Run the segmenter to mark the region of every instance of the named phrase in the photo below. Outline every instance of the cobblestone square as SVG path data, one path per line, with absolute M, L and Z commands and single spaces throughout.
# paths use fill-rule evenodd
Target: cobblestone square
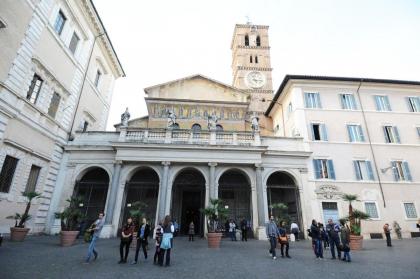
M 152 279 L 163 278 L 279 278 L 338 278 L 342 279 L 373 278 L 383 279 L 392 278 L 420 278 L 420 260 L 419 256 L 420 240 L 411 239 L 399 241 L 393 240 L 393 248 L 386 248 L 385 241 L 377 240 L 364 240 L 364 251 L 352 252 L 352 264 L 330 259 L 329 250 L 324 254 L 325 260 L 316 260 L 310 248 L 310 241 L 291 242 L 290 253 L 292 259 L 280 258 L 273 262 L 268 253 L 268 242 L 253 240 L 246 242 L 234 242 L 223 240 L 220 249 L 208 249 L 206 240 L 199 239 L 189 243 L 187 238 L 179 237 L 175 239 L 170 268 L 153 266 L 153 245 L 150 244 L 149 259 L 145 261 L 141 254 L 141 259 L 137 265 L 124 264 L 117 264 L 119 257 L 119 239 L 100 239 L 97 244 L 99 255 L 97 261 L 87 265 L 82 264 L 87 250 L 87 244 L 80 241 L 72 247 L 66 248 L 59 246 L 59 238 L 55 236 L 39 236 L 29 237 L 22 243 L 13 243 L 6 240 L 0 248 L 0 279 L 23 278 L 43 279 L 56 278 L 119 278 L 148 278 Z M 129 263 L 133 259 L 135 251 L 131 250 L 129 256 Z

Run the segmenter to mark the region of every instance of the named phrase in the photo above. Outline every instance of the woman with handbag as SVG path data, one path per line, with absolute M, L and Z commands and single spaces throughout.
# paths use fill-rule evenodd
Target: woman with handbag
M 171 219 L 169 215 L 167 215 L 164 220 L 162 228 L 163 232 L 162 239 L 160 247 L 159 264 L 161 266 L 163 266 L 163 261 L 166 253 L 166 260 L 165 265 L 166 267 L 170 266 L 170 256 L 172 245 L 172 241 L 174 231 L 174 227 L 171 221 Z
M 134 225 L 131 217 L 129 217 L 126 224 L 122 226 L 121 232 L 120 253 L 120 259 L 119 264 L 128 262 L 127 261 L 128 254 L 129 252 L 129 248 L 132 241 L 134 229 Z M 125 255 L 124 252 L 124 246 L 125 248 Z
M 279 242 L 281 246 L 281 257 L 284 258 L 284 247 L 286 247 L 286 256 L 287 258 L 291 258 L 289 255 L 289 244 L 288 237 L 286 233 L 286 222 L 282 221 L 278 229 L 279 231 Z

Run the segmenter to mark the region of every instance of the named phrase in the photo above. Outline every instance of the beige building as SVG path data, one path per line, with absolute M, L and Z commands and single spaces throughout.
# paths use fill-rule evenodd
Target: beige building
M 275 136 L 302 137 L 304 142 L 309 144 L 312 154 L 306 165 L 309 170 L 306 193 L 309 198 L 302 209 L 312 215 L 315 219 L 325 221 L 331 217 L 335 219 L 348 215 L 348 204 L 340 199 L 341 193 L 358 194 L 360 201 L 355 203 L 355 207 L 370 214 L 371 219 L 363 223 L 363 234 L 368 236 L 372 233 L 381 233 L 384 223 L 392 224 L 396 220 L 402 228 L 403 237 L 408 237 L 419 230 L 415 228 L 415 222 L 420 216 L 420 142 L 420 82 L 391 80 L 332 77 L 297 76 L 286 76 L 265 115 L 272 118 Z
M 42 198 L 35 201 L 30 213 L 33 217 L 27 224 L 33 233 L 45 231 L 47 219 L 53 217 L 53 198 L 57 176 L 63 159 L 64 147 L 72 137 L 70 133 L 79 130 L 105 130 L 115 79 L 125 75 L 99 16 L 91 1 L 33 0 L 6 0 L 0 2 L 0 158 L 0 232 L 8 232 L 13 222 L 4 218 L 24 210 L 25 202 L 20 192 L 35 190 L 42 193 Z

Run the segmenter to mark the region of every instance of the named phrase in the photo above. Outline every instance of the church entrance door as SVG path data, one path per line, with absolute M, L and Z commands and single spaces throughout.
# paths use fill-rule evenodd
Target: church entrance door
M 189 224 L 193 221 L 195 228 L 195 234 L 202 236 L 204 235 L 203 225 L 204 223 L 204 217 L 200 209 L 204 208 L 205 190 L 205 180 L 201 173 L 193 169 L 188 169 L 179 173 L 174 182 L 173 189 L 172 212 L 172 217 L 179 225 L 179 234 L 183 235 L 187 235 L 189 230 Z

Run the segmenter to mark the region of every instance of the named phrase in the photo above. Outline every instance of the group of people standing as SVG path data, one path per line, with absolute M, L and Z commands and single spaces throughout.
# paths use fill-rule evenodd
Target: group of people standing
M 309 230 L 309 235 L 312 239 L 312 245 L 316 258 L 323 259 L 323 250 L 329 246 L 331 253 L 331 259 L 337 259 L 335 252 L 336 250 L 337 252 L 338 259 L 347 262 L 351 262 L 350 247 L 350 230 L 343 220 L 338 224 L 329 219 L 325 229 L 323 224 L 319 223 L 315 220 L 312 220 L 311 226 Z M 343 251 L 343 258 L 342 256 Z
M 239 229 L 241 232 L 241 241 L 245 241 L 245 243 L 248 239 L 248 230 L 250 226 L 249 222 L 244 218 L 240 222 L 239 228 L 236 223 L 233 219 L 227 220 L 225 224 L 225 228 L 226 236 L 230 236 L 231 241 L 237 241 L 236 232 Z
M 133 218 L 128 217 L 126 222 L 121 229 L 121 235 L 119 251 L 120 251 L 120 259 L 119 264 L 127 263 L 127 259 L 132 241 L 136 240 L 136 247 L 134 261 L 130 264 L 137 264 L 140 249 L 141 247 L 145 258 L 147 260 L 148 241 L 151 231 L 151 227 L 147 222 L 146 218 L 143 218 L 141 224 L 137 225 L 133 222 Z M 170 216 L 166 216 L 162 222 L 154 228 L 153 235 L 155 242 L 154 264 L 163 266 L 165 259 L 165 266 L 170 266 L 171 250 L 173 246 L 173 238 L 175 229 Z M 104 224 L 104 214 L 100 212 L 98 218 L 88 230 L 88 233 L 92 234 L 85 263 L 89 263 L 91 259 L 96 260 L 98 256 L 98 253 L 95 249 L 96 242 L 100 234 Z

